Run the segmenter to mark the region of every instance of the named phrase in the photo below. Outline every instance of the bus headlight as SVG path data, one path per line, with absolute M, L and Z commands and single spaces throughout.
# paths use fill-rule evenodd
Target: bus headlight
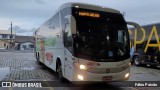
M 87 69 L 85 65 L 81 64 L 80 66 L 79 64 L 79 68 L 83 70 L 86 70 Z
M 126 75 L 125 73 L 125 78 L 128 78 L 129 77 L 129 73 L 127 73 Z
M 86 70 L 87 68 L 85 65 L 77 63 L 74 62 L 73 65 L 78 68 L 82 70 Z

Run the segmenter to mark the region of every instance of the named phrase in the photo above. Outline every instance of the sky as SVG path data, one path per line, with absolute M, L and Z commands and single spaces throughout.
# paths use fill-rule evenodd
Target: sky
M 137 23 L 141 25 L 145 25 L 153 23 L 157 23 L 160 22 L 160 0 L 0 0 L 0 30 L 10 30 L 11 23 L 12 21 L 13 29 L 17 35 L 33 35 L 33 32 L 49 18 L 50 18 L 61 5 L 67 2 L 80 2 L 92 4 L 97 5 L 104 7 L 108 7 L 119 10 L 121 13 L 125 12 L 125 20 L 128 21 L 132 21 Z

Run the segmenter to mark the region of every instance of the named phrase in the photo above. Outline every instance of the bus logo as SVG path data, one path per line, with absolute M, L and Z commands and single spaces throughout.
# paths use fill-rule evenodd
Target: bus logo
M 46 55 L 46 60 L 50 62 L 49 63 L 50 65 L 53 61 L 53 56 L 52 52 L 47 52 Z
M 110 73 L 110 69 L 106 69 L 106 73 Z

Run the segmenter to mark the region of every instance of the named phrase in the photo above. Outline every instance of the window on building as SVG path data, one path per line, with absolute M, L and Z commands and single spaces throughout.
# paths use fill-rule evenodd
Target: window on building
M 7 38 L 7 35 L 6 34 L 2 34 L 2 38 L 5 39 Z
M 23 49 L 26 50 L 27 48 L 27 46 L 26 45 L 22 45 Z
M 29 46 L 30 48 L 34 48 L 34 45 L 30 44 Z

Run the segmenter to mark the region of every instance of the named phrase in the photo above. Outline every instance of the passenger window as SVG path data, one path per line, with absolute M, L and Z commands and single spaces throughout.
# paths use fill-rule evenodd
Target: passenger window
M 49 28 L 55 30 L 59 28 L 60 28 L 59 15 L 59 13 L 58 13 L 50 20 L 49 27 Z

